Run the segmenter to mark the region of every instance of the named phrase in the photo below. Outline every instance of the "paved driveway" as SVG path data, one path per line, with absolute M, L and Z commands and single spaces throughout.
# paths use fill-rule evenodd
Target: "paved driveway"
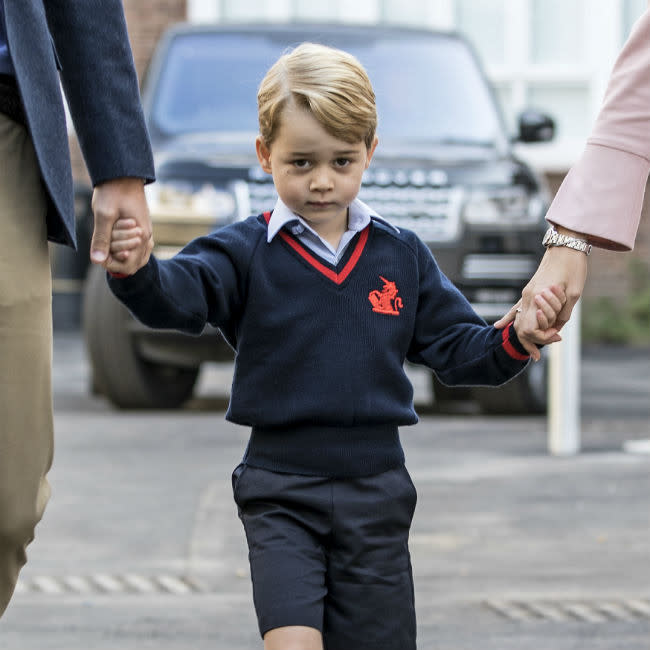
M 650 437 L 650 351 L 587 349 L 583 366 L 583 453 L 573 458 L 551 458 L 546 452 L 546 425 L 544 417 L 427 416 L 402 432 L 408 463 L 420 495 L 411 540 L 417 594 L 420 648 L 444 650 L 649 650 L 650 630 L 650 456 L 623 452 L 624 441 Z M 229 475 L 244 449 L 247 431 L 223 421 L 223 387 L 228 385 L 229 369 L 212 367 L 204 375 L 197 400 L 186 411 L 118 412 L 88 393 L 88 369 L 78 336 L 58 334 L 55 345 L 56 462 L 51 477 L 55 492 L 21 578 L 20 589 L 0 625 L 0 650 L 145 650 L 239 650 L 261 647 L 255 627 L 243 535 L 230 497 Z M 419 399 L 426 399 L 426 375 L 414 374 Z

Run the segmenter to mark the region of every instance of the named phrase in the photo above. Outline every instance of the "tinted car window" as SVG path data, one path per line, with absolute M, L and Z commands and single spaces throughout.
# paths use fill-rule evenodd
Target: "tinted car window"
M 339 40 L 328 38 L 326 43 L 347 50 L 359 58 L 369 72 L 377 98 L 380 138 L 422 141 L 423 137 L 440 143 L 493 145 L 501 133 L 499 118 L 489 90 L 480 75 L 468 49 L 452 39 L 413 36 L 407 40 L 393 37 L 366 39 L 363 43 L 347 40 L 343 37 Z M 172 43 L 156 94 L 152 115 L 154 127 L 165 135 L 205 131 L 257 132 L 257 88 L 265 72 L 287 47 L 287 41 L 265 35 L 199 34 L 177 36 Z

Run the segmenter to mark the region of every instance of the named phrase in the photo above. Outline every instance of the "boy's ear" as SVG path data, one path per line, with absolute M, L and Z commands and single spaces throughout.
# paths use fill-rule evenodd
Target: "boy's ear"
M 256 151 L 259 162 L 263 170 L 267 173 L 271 174 L 270 149 L 266 145 L 261 135 L 256 137 Z
M 367 150 L 367 156 L 365 168 L 368 169 L 370 163 L 373 156 L 378 143 L 378 137 L 375 135 L 374 139 L 371 145 Z

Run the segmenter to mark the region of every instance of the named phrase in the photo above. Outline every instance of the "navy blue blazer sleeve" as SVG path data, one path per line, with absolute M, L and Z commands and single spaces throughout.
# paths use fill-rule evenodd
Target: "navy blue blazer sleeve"
M 121 0 L 47 0 L 44 4 L 48 23 L 61 66 L 61 79 L 80 144 L 93 184 L 124 176 L 143 178 L 148 181 L 154 178 L 153 160 L 140 99 L 139 87 L 130 46 Z

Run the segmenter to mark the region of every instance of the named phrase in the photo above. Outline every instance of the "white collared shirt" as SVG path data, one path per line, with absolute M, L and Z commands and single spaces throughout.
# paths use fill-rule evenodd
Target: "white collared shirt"
M 357 198 L 350 204 L 348 212 L 348 229 L 343 235 L 336 250 L 332 245 L 322 238 L 298 215 L 293 212 L 278 198 L 268 225 L 267 241 L 270 242 L 284 226 L 304 245 L 308 247 L 320 257 L 334 266 L 339 262 L 347 247 L 356 234 L 366 228 L 372 219 L 377 219 L 387 224 L 397 232 L 400 232 L 397 228 L 384 219 L 368 206 Z

